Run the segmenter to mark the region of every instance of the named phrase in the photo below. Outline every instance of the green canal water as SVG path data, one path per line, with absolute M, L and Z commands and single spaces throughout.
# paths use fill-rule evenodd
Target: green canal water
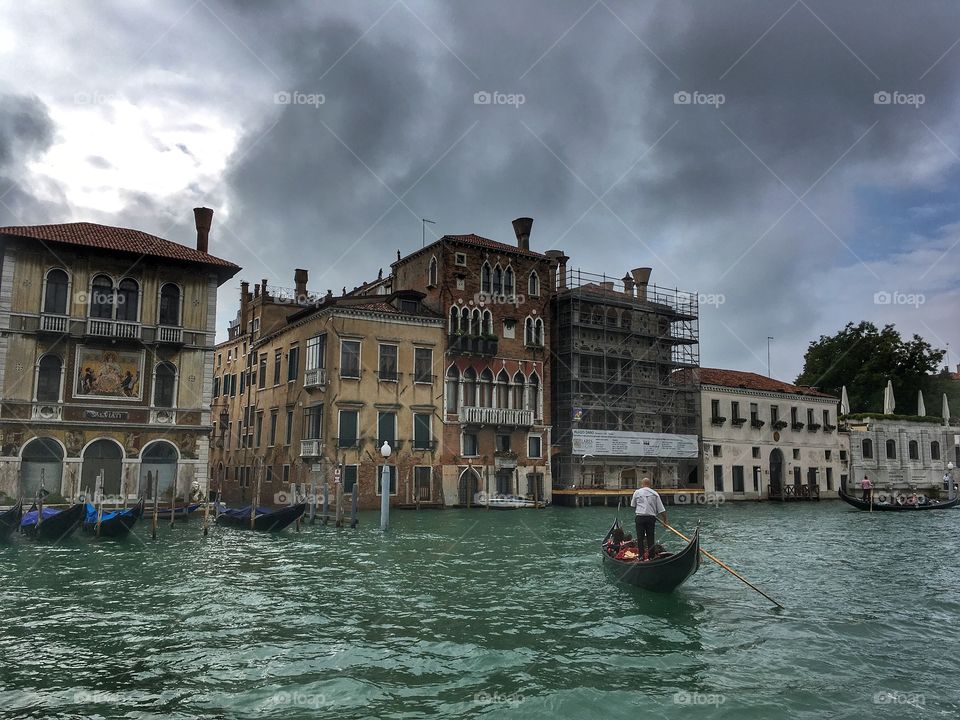
M 153 544 L 142 527 L 127 541 L 92 541 L 81 535 L 60 546 L 41 546 L 16 538 L 0 549 L 0 718 L 639 718 L 791 718 L 960 717 L 960 590 L 958 512 L 911 514 L 856 513 L 836 503 L 672 508 L 671 521 L 687 531 L 701 518 L 703 544 L 788 607 L 782 612 L 709 563 L 673 596 L 654 596 L 612 585 L 600 566 L 596 546 L 615 511 L 599 508 L 507 512 L 459 511 L 394 512 L 387 536 L 380 534 L 375 513 L 362 514 L 358 530 L 317 526 L 269 537 L 218 527 L 204 540 L 198 521 L 167 528 Z

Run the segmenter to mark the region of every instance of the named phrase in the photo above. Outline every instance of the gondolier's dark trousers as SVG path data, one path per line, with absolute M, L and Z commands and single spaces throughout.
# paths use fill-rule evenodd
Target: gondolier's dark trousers
M 640 514 L 635 516 L 636 532 L 636 537 L 638 548 L 642 551 L 645 547 L 648 549 L 652 548 L 655 542 L 654 534 L 655 536 L 656 517 L 652 515 Z

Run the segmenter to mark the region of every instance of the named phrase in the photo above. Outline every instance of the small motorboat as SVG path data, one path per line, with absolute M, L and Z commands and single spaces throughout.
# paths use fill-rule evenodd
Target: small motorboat
M 0 541 L 8 538 L 12 531 L 19 526 L 22 516 L 22 501 L 18 501 L 14 506 L 0 514 Z
M 519 509 L 544 507 L 545 503 L 536 501 L 522 496 L 501 494 L 491 495 L 481 492 L 476 494 L 475 499 L 475 505 L 479 507 L 488 507 L 492 509 Z
M 262 532 L 279 532 L 294 522 L 303 515 L 307 506 L 305 502 L 275 510 L 259 507 L 254 510 L 250 506 L 234 509 L 226 509 L 221 504 L 217 504 L 217 511 L 216 524 Z
M 699 526 L 685 549 L 677 553 L 646 561 L 632 560 L 617 560 L 608 548 L 607 540 L 617 528 L 622 527 L 618 518 L 601 544 L 600 551 L 603 565 L 617 581 L 654 592 L 663 593 L 672 592 L 698 571 L 700 563 Z
M 900 512 L 949 509 L 957 506 L 960 501 L 960 496 L 954 490 L 952 497 L 946 500 L 930 500 L 923 496 L 921 501 L 914 503 L 909 502 L 902 496 L 897 496 L 880 493 L 874 488 L 873 493 L 873 501 L 858 499 L 848 494 L 846 490 L 846 482 L 840 485 L 838 493 L 841 500 L 862 511 Z
M 143 514 L 144 501 L 142 497 L 135 506 L 131 507 L 101 512 L 98 529 L 98 512 L 96 507 L 88 502 L 85 506 L 85 514 L 82 523 L 82 528 L 85 533 L 93 534 L 99 537 L 109 537 L 114 538 L 126 536 Z
M 62 540 L 70 536 L 79 526 L 83 518 L 86 503 L 77 503 L 65 509 L 43 508 L 41 513 L 34 504 L 29 511 L 24 514 L 20 522 L 20 531 L 30 537 L 43 540 Z

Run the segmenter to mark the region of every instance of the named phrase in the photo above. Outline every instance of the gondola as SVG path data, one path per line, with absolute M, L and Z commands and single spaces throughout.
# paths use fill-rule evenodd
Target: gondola
M 20 524 L 20 531 L 30 537 L 46 540 L 64 540 L 78 528 L 83 518 L 85 503 L 78 503 L 62 510 L 50 508 L 42 508 L 42 520 L 38 523 L 38 512 L 36 504 L 22 517 Z
M 132 507 L 102 512 L 99 525 L 99 534 L 97 528 L 97 508 L 88 502 L 85 506 L 85 513 L 81 529 L 86 533 L 106 537 L 116 538 L 126 536 L 139 519 L 143 516 L 144 501 L 142 497 L 137 504 Z
M 218 505 L 217 524 L 244 529 L 251 529 L 262 532 L 279 532 L 294 522 L 303 515 L 306 509 L 306 502 L 283 508 L 277 510 L 270 510 L 258 507 L 251 528 L 251 507 L 247 506 L 239 509 L 225 509 Z
M 847 493 L 845 483 L 841 483 L 838 493 L 841 500 L 858 509 L 865 511 L 901 512 L 951 509 L 957 506 L 960 501 L 960 496 L 954 492 L 953 498 L 943 501 L 930 501 L 924 504 L 902 504 L 888 501 L 879 503 L 878 492 L 874 490 L 874 502 L 855 498 Z
M 0 540 L 4 540 L 10 535 L 13 530 L 19 526 L 22 515 L 22 502 L 18 501 L 13 507 L 0 514 Z
M 621 525 L 618 518 L 601 544 L 600 551 L 603 565 L 618 581 L 656 593 L 668 593 L 673 591 L 698 571 L 700 563 L 699 526 L 686 548 L 677 553 L 664 558 L 642 562 L 617 560 L 607 552 L 604 546 L 607 539 Z
M 173 515 L 175 520 L 180 521 L 184 521 L 189 520 L 194 513 L 203 506 L 201 503 L 194 503 L 187 505 L 174 507 Z M 158 521 L 167 521 L 171 520 L 171 510 L 169 506 L 158 507 L 157 514 Z M 149 508 L 145 511 L 148 516 L 152 517 L 153 511 Z

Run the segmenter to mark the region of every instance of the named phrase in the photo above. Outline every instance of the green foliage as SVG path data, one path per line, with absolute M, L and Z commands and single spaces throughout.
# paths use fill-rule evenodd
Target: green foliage
M 923 390 L 928 412 L 939 412 L 940 397 L 934 389 L 934 374 L 938 371 L 945 352 L 934 348 L 917 334 L 906 342 L 892 324 L 879 329 L 872 323 L 864 321 L 856 325 L 849 323 L 834 336 L 823 336 L 811 342 L 805 355 L 804 369 L 795 382 L 800 385 L 814 386 L 827 393 L 840 396 L 842 386 L 846 384 L 851 412 L 881 412 L 883 408 L 883 393 L 888 380 L 892 380 L 897 404 L 901 410 L 914 409 L 918 390 Z

